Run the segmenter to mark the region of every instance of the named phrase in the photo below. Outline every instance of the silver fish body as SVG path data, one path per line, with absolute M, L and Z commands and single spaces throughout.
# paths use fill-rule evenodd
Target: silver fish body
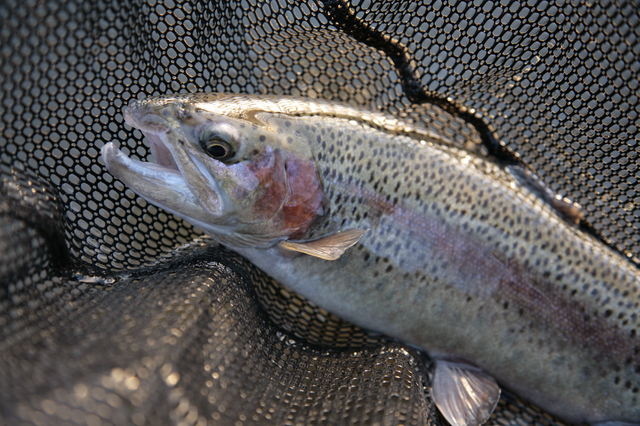
M 640 424 L 640 272 L 623 257 L 568 222 L 520 174 L 487 159 L 456 148 L 425 129 L 377 113 L 323 101 L 246 95 L 197 94 L 159 97 L 133 102 L 124 113 L 128 123 L 146 133 L 158 165 L 133 162 L 109 143 L 102 150 L 107 169 L 145 199 L 182 217 L 250 260 L 279 281 L 325 309 L 364 328 L 377 331 L 424 349 L 435 358 L 464 360 L 482 369 L 505 387 L 563 419 L 574 423 L 623 422 Z M 356 229 L 367 230 L 357 243 L 333 261 L 285 249 L 304 244 Z

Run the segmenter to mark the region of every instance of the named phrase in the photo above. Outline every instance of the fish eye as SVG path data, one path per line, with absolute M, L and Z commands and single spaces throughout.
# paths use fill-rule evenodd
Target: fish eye
M 220 161 L 228 159 L 234 156 L 235 153 L 231 145 L 220 135 L 213 134 L 209 135 L 200 142 L 204 150 L 213 158 Z

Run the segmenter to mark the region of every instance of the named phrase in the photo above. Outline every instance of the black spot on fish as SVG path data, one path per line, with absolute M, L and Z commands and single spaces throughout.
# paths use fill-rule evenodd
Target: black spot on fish
M 264 135 L 261 135 L 259 138 L 260 141 L 263 142 L 267 139 L 266 138 Z

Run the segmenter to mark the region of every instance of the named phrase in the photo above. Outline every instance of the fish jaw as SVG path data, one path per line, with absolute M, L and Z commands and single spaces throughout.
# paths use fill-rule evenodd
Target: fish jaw
M 149 202 L 191 222 L 202 229 L 218 232 L 224 231 L 219 227 L 212 227 L 210 223 L 210 215 L 203 208 L 193 193 L 180 171 L 174 168 L 161 165 L 133 160 L 126 156 L 114 143 L 110 142 L 104 145 L 100 151 L 107 170 L 134 192 Z

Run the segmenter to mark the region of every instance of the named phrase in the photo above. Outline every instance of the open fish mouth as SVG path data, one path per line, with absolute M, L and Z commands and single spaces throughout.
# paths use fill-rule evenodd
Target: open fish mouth
M 125 121 L 132 127 L 140 130 L 149 142 L 152 155 L 155 163 L 148 163 L 151 168 L 160 171 L 169 171 L 180 172 L 179 168 L 166 141 L 166 135 L 169 130 L 169 126 L 167 122 L 156 114 L 145 114 L 139 119 L 140 108 L 137 104 L 129 107 L 125 107 L 124 112 Z
M 134 110 L 125 107 L 124 114 L 126 122 L 143 133 L 148 141 L 153 158 L 153 162 L 139 161 L 128 157 L 112 142 L 105 144 L 101 150 L 102 158 L 108 171 L 137 194 L 151 203 L 159 206 L 172 213 L 184 218 L 191 218 L 192 222 L 207 221 L 211 214 L 219 215 L 221 206 L 219 197 L 215 190 L 205 189 L 207 196 L 204 200 L 202 196 L 204 185 L 202 174 L 194 165 L 181 143 L 169 139 L 178 137 L 171 132 L 171 126 L 165 119 L 151 111 L 145 114 L 137 104 Z
M 180 172 L 180 171 L 170 150 L 161 136 L 153 133 L 142 131 L 147 140 L 149 141 L 151 153 L 155 163 L 149 163 L 159 170 Z
M 149 144 L 152 157 L 152 161 L 142 161 L 132 160 L 139 164 L 139 166 L 144 167 L 161 174 L 164 173 L 170 173 L 177 174 L 184 178 L 183 174 L 176 161 L 166 140 L 166 135 L 155 133 L 148 131 L 141 130 Z

